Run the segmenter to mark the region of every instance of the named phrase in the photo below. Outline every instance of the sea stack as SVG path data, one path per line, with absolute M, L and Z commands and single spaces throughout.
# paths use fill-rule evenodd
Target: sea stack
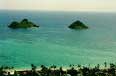
M 32 22 L 28 21 L 28 19 L 24 19 L 20 22 L 14 21 L 7 27 L 15 29 L 22 28 L 27 28 L 36 27 L 40 27 L 38 26 Z
M 71 29 L 88 29 L 88 26 L 87 26 L 83 23 L 80 21 L 78 20 L 74 22 L 68 27 Z

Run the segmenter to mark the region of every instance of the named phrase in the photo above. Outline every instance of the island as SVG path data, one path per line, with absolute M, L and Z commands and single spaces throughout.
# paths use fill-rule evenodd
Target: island
M 7 27 L 14 29 L 22 28 L 26 28 L 37 27 L 40 27 L 38 26 L 32 22 L 28 21 L 28 19 L 24 19 L 20 22 L 14 21 Z
M 71 29 L 88 29 L 88 26 L 87 26 L 83 23 L 80 21 L 78 20 L 74 22 L 68 27 Z

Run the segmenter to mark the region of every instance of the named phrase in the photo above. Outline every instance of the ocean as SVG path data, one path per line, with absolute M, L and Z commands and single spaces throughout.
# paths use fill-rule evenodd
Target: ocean
M 0 13 L 0 66 L 5 65 L 9 66 L 13 66 L 17 68 L 29 68 L 30 64 L 34 64 L 38 66 L 43 65 L 49 66 L 55 64 L 53 65 L 63 66 L 67 66 L 71 64 L 92 65 L 101 64 L 101 66 L 104 62 L 111 63 L 115 63 L 116 61 L 116 13 L 110 12 L 73 12 L 43 11 L 9 11 L 1 10 Z M 38 25 L 40 26 L 39 28 L 19 29 L 12 29 L 8 28 L 8 25 L 13 21 L 20 21 L 25 18 L 26 18 Z M 68 28 L 69 25 L 76 20 L 80 20 L 81 21 L 89 27 L 89 29 L 83 30 L 73 30 Z

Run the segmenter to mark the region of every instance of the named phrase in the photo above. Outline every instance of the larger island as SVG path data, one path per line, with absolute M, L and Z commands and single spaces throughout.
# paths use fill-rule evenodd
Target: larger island
M 20 22 L 14 21 L 7 27 L 15 29 L 20 28 L 27 28 L 36 27 L 40 27 L 38 26 L 32 22 L 28 21 L 28 19 L 24 19 Z

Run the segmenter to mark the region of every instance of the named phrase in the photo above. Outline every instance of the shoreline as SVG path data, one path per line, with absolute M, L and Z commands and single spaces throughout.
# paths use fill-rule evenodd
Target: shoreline
M 81 67 L 82 70 L 84 67 L 91 69 L 95 68 L 96 66 L 91 67 L 89 66 L 80 66 L 82 67 L 75 66 L 58 66 L 54 69 L 50 67 L 52 66 L 46 66 L 46 68 L 51 68 L 51 70 L 59 70 L 60 68 L 61 67 L 62 67 L 62 70 L 65 71 L 69 70 L 69 69 L 73 68 L 78 71 Z M 7 69 L 3 71 L 10 72 L 11 75 L 15 74 L 15 71 L 20 72 L 31 71 L 33 69 L 30 67 L 31 68 L 27 67 L 29 68 L 25 67 L 26 68 L 22 67 L 24 68 L 19 68 Z M 106 67 L 102 66 L 102 68 L 100 65 L 99 68 L 100 70 L 109 69 L 111 67 L 109 66 Z M 41 71 L 42 69 L 39 65 L 36 69 L 36 71 Z M 38 69 L 38 67 L 39 67 L 39 68 Z
M 8 76 L 70 76 L 68 75 L 73 76 L 116 76 L 116 65 L 112 63 L 108 64 L 105 62 L 104 63 L 104 67 L 100 67 L 100 64 L 97 64 L 97 65 L 93 67 L 88 66 L 76 65 L 78 66 L 71 65 L 68 67 L 63 67 L 61 66 L 57 67 L 56 65 L 48 66 L 43 65 L 39 66 L 38 67 L 33 64 L 31 64 L 31 68 L 29 68 L 27 69 L 28 68 L 23 69 L 25 68 L 21 69 L 18 69 L 6 66 L 7 67 L 3 66 L 5 67 L 2 66 L 0 69 L 0 76 L 5 76 L 3 75 Z

